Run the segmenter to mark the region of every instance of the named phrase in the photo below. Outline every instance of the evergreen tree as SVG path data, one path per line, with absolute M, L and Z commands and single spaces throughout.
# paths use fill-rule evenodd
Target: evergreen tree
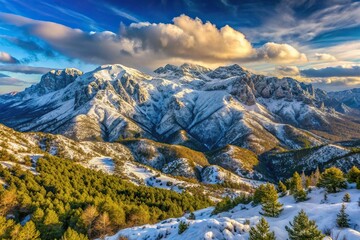
M 307 194 L 303 187 L 302 180 L 300 176 L 296 171 L 293 175 L 292 179 L 292 183 L 293 191 L 294 198 L 297 202 L 304 201 L 307 199 Z
M 285 226 L 285 228 L 289 235 L 289 239 L 292 240 L 322 240 L 324 236 L 321 232 L 317 227 L 315 221 L 309 219 L 304 210 L 301 210 L 298 214 L 298 215 L 294 217 L 293 223 L 289 222 L 290 226 Z
M 347 178 L 348 182 L 353 183 L 357 181 L 358 177 L 360 177 L 360 170 L 355 166 L 353 166 L 349 171 L 347 174 Z
M 283 209 L 282 206 L 284 205 L 278 202 L 278 197 L 277 192 L 273 184 L 267 183 L 265 187 L 266 190 L 265 194 L 262 199 L 262 214 L 266 216 L 275 217 L 279 216 Z
M 320 187 L 325 187 L 328 192 L 333 193 L 337 192 L 342 188 L 346 188 L 346 181 L 344 177 L 343 172 L 339 169 L 335 167 L 331 167 L 331 168 L 326 169 L 321 175 L 318 185 Z
M 345 208 L 345 204 L 342 204 L 342 206 L 339 213 L 337 215 L 337 220 L 336 218 L 337 226 L 341 228 L 345 228 L 349 227 L 349 217 L 347 213 L 345 212 L 346 206 Z
M 268 222 L 262 217 L 259 222 L 255 227 L 251 227 L 249 234 L 250 234 L 249 240 L 274 240 L 276 239 L 275 234 L 274 232 L 270 232 L 270 228 Z
M 45 214 L 43 222 L 41 231 L 42 233 L 41 238 L 44 239 L 57 239 L 61 237 L 62 233 L 62 224 L 59 220 L 58 214 L 53 210 L 47 210 Z
M 279 181 L 278 188 L 278 190 L 281 196 L 285 196 L 287 192 L 287 188 L 286 188 L 285 184 L 282 183 L 282 181 Z
M 183 221 L 182 220 L 179 224 L 178 228 L 178 232 L 179 236 L 181 234 L 188 229 L 189 225 L 190 224 Z
M 40 239 L 40 232 L 37 230 L 35 225 L 34 222 L 30 221 L 28 221 L 20 230 L 17 235 L 16 239 L 21 240 L 35 240 Z
M 76 232 L 76 231 L 69 227 L 65 232 L 61 239 L 62 240 L 88 240 L 88 238 L 84 235 L 80 233 Z
M 344 201 L 342 202 L 350 202 L 351 201 L 351 197 L 349 193 L 345 193 L 345 194 L 342 200 Z

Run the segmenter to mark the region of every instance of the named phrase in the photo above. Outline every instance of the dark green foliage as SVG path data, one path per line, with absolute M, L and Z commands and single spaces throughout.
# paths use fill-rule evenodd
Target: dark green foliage
M 353 183 L 357 181 L 357 180 L 360 176 L 360 170 L 355 166 L 353 166 L 349 171 L 347 174 L 347 178 L 348 182 Z
M 270 228 L 268 222 L 264 219 L 266 218 L 261 218 L 259 222 L 255 227 L 251 227 L 249 234 L 250 234 L 249 240 L 274 240 L 276 239 L 275 234 L 274 232 L 270 232 Z
M 285 185 L 285 184 L 282 183 L 282 181 L 279 181 L 278 188 L 278 192 L 279 192 L 281 196 L 285 196 L 287 193 L 287 189 Z
M 264 194 L 261 199 L 262 209 L 262 214 L 266 216 L 275 217 L 279 216 L 283 209 L 282 206 L 284 205 L 278 202 L 278 197 L 277 192 L 273 184 L 267 183 L 264 187 Z
M 163 219 L 180 216 L 186 211 L 192 211 L 212 205 L 209 199 L 201 194 L 193 195 L 186 193 L 181 194 L 167 190 L 142 186 L 136 186 L 115 176 L 109 175 L 85 168 L 71 161 L 50 156 L 45 156 L 44 159 L 39 159 L 37 163 L 38 176 L 17 168 L 5 169 L 0 166 L 0 177 L 10 186 L 5 190 L 0 191 L 0 213 L 3 217 L 10 212 L 16 216 L 15 221 L 6 223 L 14 226 L 20 221 L 22 217 L 31 214 L 31 219 L 41 234 L 41 239 L 59 239 L 64 236 L 65 229 L 70 234 L 77 235 L 72 230 L 91 238 L 101 237 L 105 234 L 111 234 L 122 228 L 149 223 L 154 223 Z M 5 232 L 6 237 L 12 232 Z
M 351 201 L 351 197 L 349 193 L 345 193 L 345 194 L 342 200 L 344 201 L 342 202 L 350 202 Z
M 318 185 L 320 187 L 324 187 L 329 193 L 333 193 L 337 192 L 341 189 L 346 187 L 346 180 L 345 180 L 343 172 L 339 169 L 335 167 L 331 167 L 331 168 L 326 169 L 321 175 Z
M 242 194 L 237 197 L 233 199 L 226 197 L 221 201 L 217 203 L 212 213 L 212 215 L 214 215 L 222 212 L 227 211 L 233 208 L 239 204 L 241 203 L 243 204 L 247 204 L 251 202 L 252 201 L 252 197 L 250 195 Z
M 296 171 L 293 175 L 292 180 L 291 187 L 292 185 L 291 192 L 293 193 L 294 199 L 298 202 L 304 201 L 307 200 L 307 194 L 303 187 L 302 179 L 298 173 Z
M 293 223 L 289 222 L 290 226 L 285 226 L 285 228 L 289 235 L 289 239 L 292 240 L 322 240 L 324 236 L 321 232 L 317 227 L 315 221 L 309 219 L 304 210 L 301 210 L 298 214 L 298 215 L 294 217 Z
M 181 234 L 188 229 L 189 225 L 190 224 L 183 221 L 181 221 L 178 226 L 178 234 Z
M 346 206 L 345 208 L 345 204 L 342 204 L 342 206 L 339 213 L 337 215 L 337 220 L 336 218 L 337 226 L 341 228 L 345 228 L 349 227 L 349 215 L 345 212 Z

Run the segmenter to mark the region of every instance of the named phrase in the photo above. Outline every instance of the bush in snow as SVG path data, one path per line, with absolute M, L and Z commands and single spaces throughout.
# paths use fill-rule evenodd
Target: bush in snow
M 192 212 L 191 212 L 188 217 L 189 220 L 195 220 L 196 218 L 195 214 Z
M 189 225 L 190 224 L 183 221 L 182 220 L 179 224 L 178 229 L 178 234 L 181 234 L 188 229 Z
M 285 226 L 285 228 L 289 235 L 289 239 L 292 240 L 302 240 L 306 239 L 317 240 L 322 240 L 324 236 L 321 232 L 317 227 L 315 221 L 309 219 L 304 210 L 301 210 L 298 214 L 298 215 L 294 217 L 293 223 L 290 222 L 290 228 L 289 226 Z
M 251 227 L 249 234 L 250 235 L 249 240 L 274 240 L 276 239 L 275 234 L 274 232 L 270 232 L 270 228 L 268 222 L 264 219 L 266 218 L 261 218 L 259 222 L 255 227 Z
M 325 187 L 328 192 L 333 193 L 337 192 L 341 189 L 346 187 L 346 180 L 345 180 L 343 172 L 339 169 L 335 167 L 331 167 L 331 168 L 326 169 L 321 175 L 318 185 L 320 187 Z
M 337 226 L 341 228 L 345 228 L 349 227 L 349 215 L 345 212 L 346 206 L 345 208 L 345 204 L 342 204 L 342 206 L 339 213 L 337 215 L 337 220 L 336 218 Z
M 342 201 L 345 202 L 350 202 L 351 200 L 350 194 L 348 193 L 346 193 L 343 198 Z

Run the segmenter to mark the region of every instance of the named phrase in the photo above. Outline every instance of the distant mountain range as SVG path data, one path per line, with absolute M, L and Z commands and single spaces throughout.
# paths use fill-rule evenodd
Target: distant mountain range
M 197 65 L 184 64 L 180 66 L 167 65 L 158 69 L 151 75 L 120 65 L 105 65 L 87 73 L 71 68 L 60 70 L 53 70 L 43 76 L 40 82 L 16 94 L 9 94 L 0 96 L 0 122 L 19 131 L 37 131 L 61 134 L 76 140 L 95 140 L 114 141 L 123 139 L 144 138 L 166 143 L 183 145 L 199 151 L 209 151 L 224 147 L 229 144 L 248 149 L 258 154 L 274 149 L 299 149 L 323 144 L 331 140 L 345 140 L 360 137 L 360 118 L 356 118 L 358 91 L 352 91 L 352 97 L 343 98 L 341 93 L 327 93 L 310 85 L 299 82 L 291 78 L 279 78 L 253 74 L 237 65 L 221 67 L 214 70 Z

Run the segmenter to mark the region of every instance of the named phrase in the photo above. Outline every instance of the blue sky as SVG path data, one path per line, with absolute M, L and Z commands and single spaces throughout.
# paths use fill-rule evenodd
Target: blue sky
M 53 68 L 75 67 L 87 72 L 102 64 L 119 63 L 149 72 L 167 63 L 180 64 L 187 62 L 195 63 L 214 68 L 220 65 L 237 63 L 257 73 L 280 76 L 289 76 L 327 90 L 336 91 L 360 86 L 360 1 L 334 0 L 321 1 L 311 0 L 296 0 L 270 1 L 266 0 L 244 1 L 219 0 L 215 1 L 180 0 L 118 1 L 80 1 L 0 0 L 0 88 L 0 92 L 19 91 L 40 80 L 41 74 Z

